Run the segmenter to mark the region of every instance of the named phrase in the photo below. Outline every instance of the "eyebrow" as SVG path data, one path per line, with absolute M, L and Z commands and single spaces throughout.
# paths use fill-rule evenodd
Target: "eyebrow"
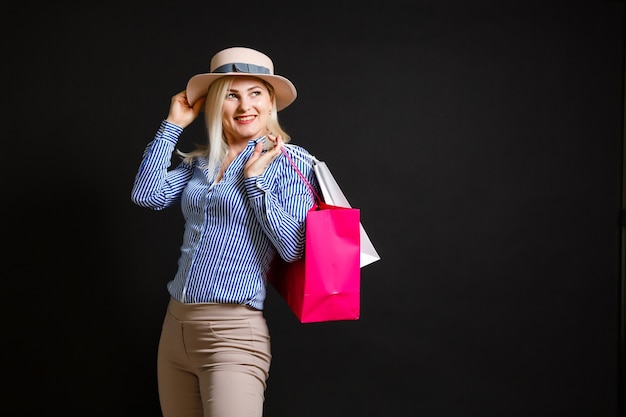
M 259 88 L 264 88 L 260 85 L 256 85 L 247 89 L 246 91 L 248 91 Z M 229 91 L 234 92 L 239 92 L 239 90 L 231 88 L 230 87 Z

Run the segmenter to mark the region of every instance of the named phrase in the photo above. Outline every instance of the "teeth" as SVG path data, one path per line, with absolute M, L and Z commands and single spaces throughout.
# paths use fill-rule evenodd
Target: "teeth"
M 238 117 L 237 119 L 241 121 L 246 121 L 251 120 L 255 117 L 253 116 L 247 116 L 243 117 Z

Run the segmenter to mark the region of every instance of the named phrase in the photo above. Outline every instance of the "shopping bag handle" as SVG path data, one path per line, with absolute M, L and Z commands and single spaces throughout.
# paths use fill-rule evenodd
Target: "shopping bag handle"
M 283 147 L 287 149 L 292 153 L 291 157 L 294 157 L 309 166 L 313 166 L 321 161 L 314 156 L 309 153 L 305 153 L 302 149 L 295 145 L 289 143 L 287 144 L 283 144 Z
M 311 191 L 318 206 L 322 203 L 323 203 L 323 201 L 315 190 L 314 188 L 307 179 L 298 168 L 295 164 L 290 156 L 287 152 L 284 147 L 281 147 L 281 151 L 287 158 L 292 166 L 300 177 L 305 183 L 308 187 L 310 191 Z

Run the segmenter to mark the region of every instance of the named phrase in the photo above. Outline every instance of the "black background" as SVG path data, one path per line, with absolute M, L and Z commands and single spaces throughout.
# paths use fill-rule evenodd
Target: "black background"
M 329 165 L 353 206 L 361 209 L 361 220 L 382 259 L 362 269 L 362 307 L 359 321 L 300 324 L 279 297 L 271 291 L 265 307 L 275 353 L 266 400 L 266 416 L 508 416 L 618 416 L 620 397 L 620 211 L 624 99 L 624 2 L 459 3 L 403 2 L 256 2 L 169 2 L 144 4 L 10 5 L 3 14 L 4 96 L 5 316 L 3 408 L 13 415 L 159 416 L 155 368 L 157 341 L 167 299 L 165 284 L 174 275 L 183 226 L 179 210 L 152 212 L 130 203 L 130 188 L 144 148 L 167 113 L 170 97 L 184 88 L 190 76 L 209 70 L 210 56 L 226 46 L 250 46 L 273 57 L 276 73 L 290 78 L 298 89 L 298 100 L 279 115 L 293 139 Z M 187 128 L 179 144 L 185 150 L 204 139 L 201 122 Z

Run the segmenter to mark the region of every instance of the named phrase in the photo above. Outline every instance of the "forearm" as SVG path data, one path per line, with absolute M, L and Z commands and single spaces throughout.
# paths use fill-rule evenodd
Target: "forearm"
M 154 209 L 163 209 L 175 201 L 182 182 L 188 180 L 184 172 L 169 171 L 172 155 L 179 136 L 182 132 L 182 128 L 164 121 L 157 132 L 154 139 L 149 143 L 144 152 L 140 167 L 136 175 L 131 194 L 131 200 L 137 205 Z

